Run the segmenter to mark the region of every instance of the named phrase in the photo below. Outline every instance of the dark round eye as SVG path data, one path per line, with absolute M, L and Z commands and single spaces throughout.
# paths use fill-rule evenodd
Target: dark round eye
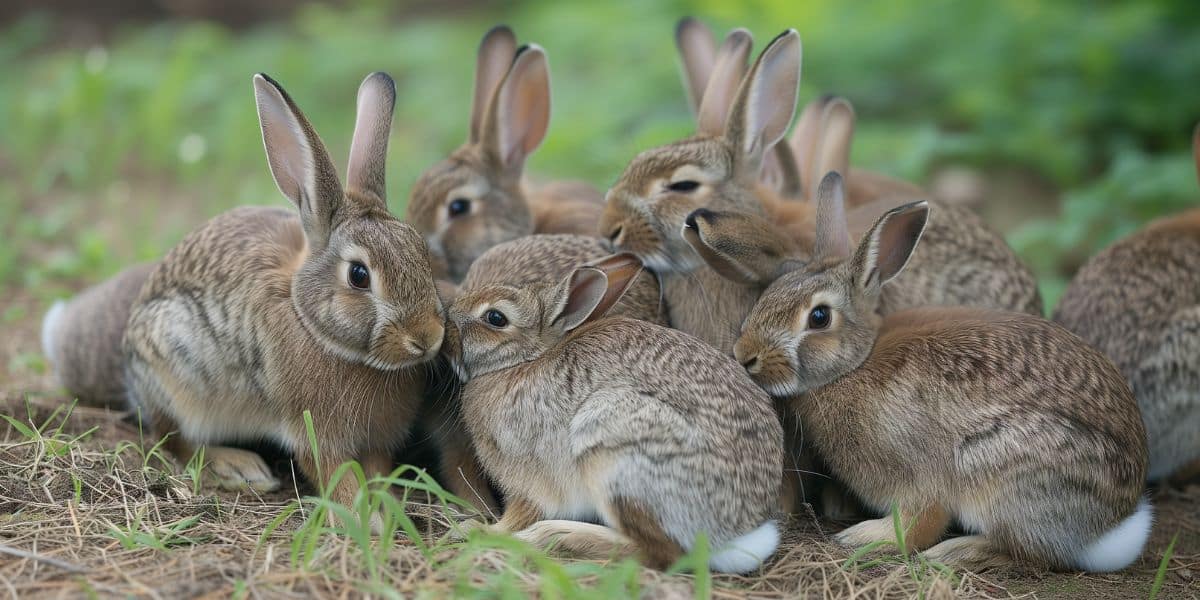
M 508 323 L 508 319 L 504 314 L 497 310 L 491 309 L 484 314 L 484 318 L 489 325 L 498 328 L 504 328 Z
M 824 329 L 830 326 L 832 310 L 826 305 L 819 305 L 811 310 L 808 317 L 808 329 Z
M 692 180 L 682 180 L 680 181 L 672 182 L 667 186 L 670 191 L 685 193 L 696 190 L 700 186 L 699 182 Z
M 365 290 L 370 288 L 370 274 L 368 268 L 364 265 L 358 262 L 352 262 L 349 267 L 347 277 L 348 281 L 352 287 Z
M 470 210 L 471 202 L 465 198 L 455 198 L 448 204 L 448 212 L 451 217 L 455 217 L 466 213 Z

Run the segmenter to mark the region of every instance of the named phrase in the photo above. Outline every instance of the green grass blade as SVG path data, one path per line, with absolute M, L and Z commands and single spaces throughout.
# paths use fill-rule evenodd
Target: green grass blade
M 1171 560 L 1176 542 L 1178 538 L 1178 532 L 1172 538 L 1161 559 L 1149 594 L 1149 600 L 1156 600 L 1165 581 L 1166 574 Z

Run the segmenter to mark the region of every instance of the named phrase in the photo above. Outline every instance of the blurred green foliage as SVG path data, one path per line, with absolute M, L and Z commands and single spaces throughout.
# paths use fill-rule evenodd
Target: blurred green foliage
M 922 183 L 942 164 L 965 164 L 989 173 L 999 169 L 1045 183 L 1064 194 L 1061 212 L 1027 222 L 1008 233 L 1015 247 L 1035 266 L 1052 300 L 1079 260 L 1148 219 L 1195 203 L 1198 194 L 1188 146 L 1192 126 L 1200 117 L 1200 4 L 1190 1 L 1098 3 L 1081 0 L 985 2 L 952 1 L 716 0 L 575 3 L 533 0 L 495 5 L 453 3 L 443 11 L 408 17 L 388 2 L 366 1 L 348 7 L 308 6 L 287 19 L 237 32 L 209 23 L 164 23 L 121 28 L 103 45 L 81 47 L 61 37 L 51 16 L 28 18 L 0 33 L 0 173 L 0 284 L 16 284 L 49 296 L 60 292 L 52 283 L 65 278 L 97 279 L 134 260 L 158 256 L 201 219 L 238 204 L 282 202 L 265 167 L 250 86 L 251 73 L 265 71 L 287 86 L 339 160 L 346 156 L 357 84 L 369 70 L 386 70 L 397 79 L 399 95 L 389 166 L 390 203 L 400 213 L 416 175 L 465 139 L 475 47 L 484 30 L 498 21 L 512 24 L 522 41 L 536 41 L 549 51 L 555 111 L 548 140 L 529 163 L 532 174 L 582 178 L 606 187 L 635 152 L 691 133 L 672 37 L 675 21 L 685 13 L 703 17 L 720 35 L 737 24 L 752 29 L 761 45 L 786 26 L 800 30 L 805 50 L 801 101 L 829 91 L 850 97 L 860 113 L 855 163 Z M 988 198 L 1021 208 L 1021 198 Z

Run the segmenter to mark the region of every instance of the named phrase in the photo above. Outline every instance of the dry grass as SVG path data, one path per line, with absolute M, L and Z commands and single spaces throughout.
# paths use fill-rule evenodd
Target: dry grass
M 719 598 L 953 598 L 1134 598 L 1147 596 L 1161 554 L 1173 534 L 1180 534 L 1160 598 L 1200 597 L 1200 585 L 1194 574 L 1200 561 L 1200 485 L 1157 493 L 1158 516 L 1154 537 L 1141 562 L 1117 575 L 1057 574 L 1029 571 L 941 576 L 933 569 L 915 572 L 896 562 L 859 571 L 845 568 L 846 551 L 830 543 L 827 534 L 838 525 L 804 516 L 793 519 L 778 554 L 761 573 L 746 577 L 666 574 L 643 569 L 629 561 L 606 564 L 555 560 L 506 538 L 472 537 L 467 543 L 440 542 L 455 516 L 433 497 L 413 492 L 404 506 L 418 534 L 415 539 L 400 532 L 390 548 L 328 533 L 315 538 L 310 561 L 293 551 L 295 541 L 314 529 L 304 524 L 312 505 L 279 519 L 313 491 L 289 478 L 287 461 L 277 462 L 287 481 L 285 491 L 267 495 L 224 493 L 196 487 L 187 469 L 166 463 L 117 412 L 78 406 L 64 419 L 66 402 L 32 356 L 37 345 L 35 318 L 5 325 L 0 347 L 0 412 L 29 426 L 51 421 L 41 436 L 29 437 L 6 423 L 0 423 L 0 592 L 16 597 L 140 596 L 169 598 L 187 596 L 241 597 L 384 596 L 498 596 L 514 593 L 562 597 L 609 597 L 635 595 L 671 598 L 707 593 Z M 29 305 L 26 315 L 39 315 L 35 300 L 16 299 Z

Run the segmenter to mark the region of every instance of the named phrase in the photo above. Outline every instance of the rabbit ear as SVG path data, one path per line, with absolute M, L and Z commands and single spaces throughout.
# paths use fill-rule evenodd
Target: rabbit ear
M 688 215 L 682 230 L 683 237 L 712 268 L 727 279 L 745 285 L 767 285 L 781 275 L 802 265 L 797 245 L 766 220 L 749 214 L 730 212 L 716 212 L 706 209 L 697 209 Z
M 830 100 L 823 108 L 814 175 L 836 171 L 844 176 L 849 171 L 851 146 L 855 125 L 855 115 L 853 107 L 848 100 L 838 97 Z M 823 184 L 814 181 L 812 185 L 814 195 L 817 186 Z
M 497 90 L 489 111 L 482 143 L 497 167 L 503 172 L 510 174 L 520 174 L 526 158 L 540 145 L 547 131 L 550 117 L 550 88 L 548 64 L 543 49 L 532 44 L 519 49 L 508 73 Z
M 391 77 L 380 71 L 368 76 L 361 84 L 358 92 L 356 122 L 350 150 L 350 155 L 347 172 L 347 188 L 367 192 L 386 202 L 385 174 L 386 168 L 386 157 L 395 101 L 395 84 Z
M 484 35 L 477 52 L 477 62 L 475 74 L 474 92 L 470 118 L 469 143 L 477 143 L 482 137 L 482 130 L 488 108 L 500 83 L 508 72 L 513 62 L 517 47 L 515 35 L 507 25 L 496 25 Z
M 814 247 L 814 255 L 826 259 L 844 260 L 850 257 L 851 248 L 845 209 L 843 180 L 839 173 L 831 171 L 823 177 L 815 194 L 816 204 L 816 233 Z
M 773 151 L 765 157 L 763 167 L 759 179 L 763 184 L 776 191 L 785 198 L 803 198 L 803 187 L 797 162 L 791 148 L 784 139 L 773 146 Z
M 812 101 L 805 105 L 797 122 L 796 127 L 789 139 L 789 143 L 799 170 L 799 175 L 803 185 L 811 187 L 811 183 L 819 177 L 814 158 L 818 152 L 818 146 L 821 135 L 823 113 L 826 105 L 833 97 L 826 95 Z
M 895 208 L 885 213 L 865 235 L 852 259 L 851 272 L 861 290 L 867 294 L 878 295 L 881 286 L 897 276 L 908 262 L 925 228 L 929 213 L 929 204 L 925 201 L 919 201 Z
M 678 22 L 675 32 L 675 42 L 681 59 L 684 82 L 692 112 L 697 114 L 707 85 L 716 62 L 717 48 L 712 31 L 698 19 L 688 16 Z
M 795 111 L 800 73 L 801 45 L 799 36 L 795 30 L 789 29 L 774 39 L 764 50 L 741 85 L 726 122 L 725 137 L 733 144 L 740 164 L 756 172 L 761 166 L 764 154 L 785 135 Z
M 1198 179 L 1200 179 L 1200 124 L 1197 125 L 1193 133 L 1192 148 L 1194 161 L 1195 161 Z
M 317 248 L 324 248 L 334 224 L 333 219 L 343 199 L 343 194 L 336 170 L 325 147 L 309 122 L 279 84 L 260 72 L 254 76 L 253 83 L 262 135 L 270 169 L 280 191 L 298 207 L 306 236 L 310 244 Z
M 746 66 L 753 43 L 752 35 L 745 29 L 739 28 L 731 31 L 727 36 L 717 52 L 715 62 L 705 87 L 697 114 L 697 130 L 701 135 L 721 136 L 725 129 L 731 106 L 746 72 Z
M 630 287 L 642 270 L 642 262 L 635 256 L 627 252 L 603 258 L 575 269 L 559 286 L 557 295 L 558 305 L 550 324 L 561 325 L 563 332 L 570 331 L 585 323 L 595 320 L 605 315 Z

